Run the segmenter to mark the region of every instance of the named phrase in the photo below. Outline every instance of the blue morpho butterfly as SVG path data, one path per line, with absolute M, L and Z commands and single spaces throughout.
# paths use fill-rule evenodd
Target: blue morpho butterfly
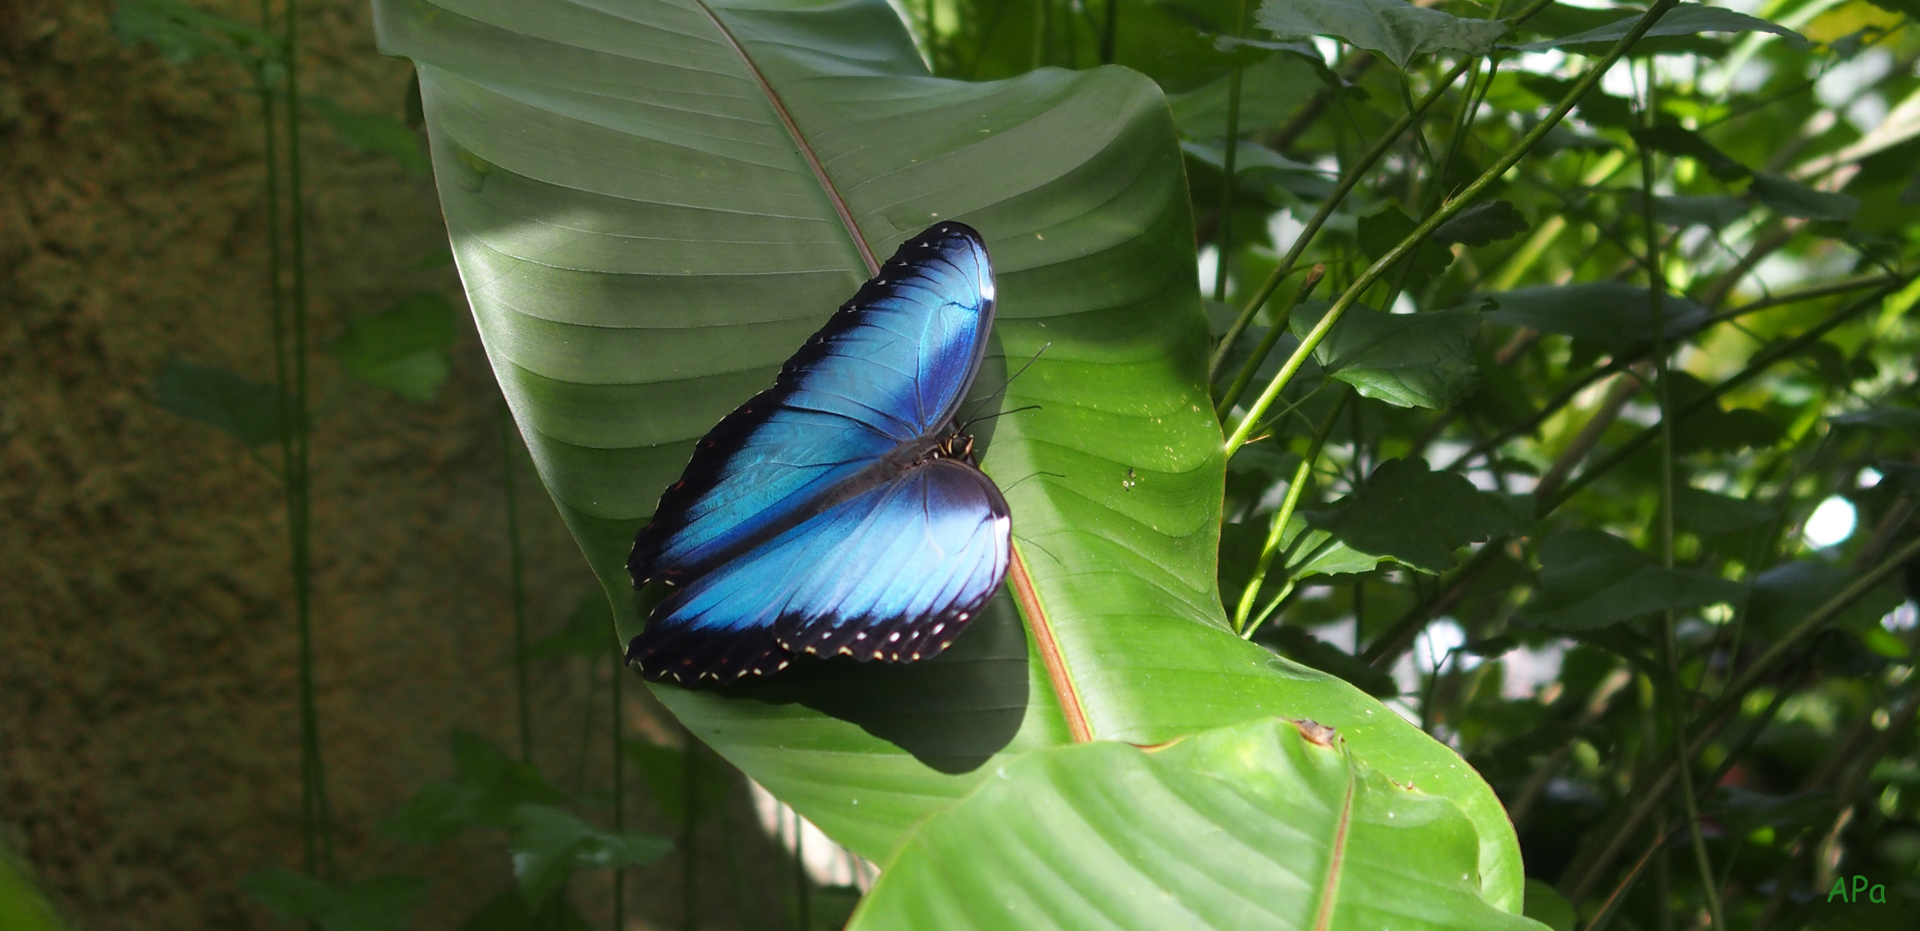
M 1008 503 L 972 460 L 973 440 L 955 418 L 981 365 L 994 313 L 994 281 L 985 245 L 976 230 L 945 221 L 911 239 L 786 363 L 773 385 L 730 413 L 700 441 L 680 480 L 664 491 L 651 523 L 639 532 L 628 566 L 636 587 L 656 580 L 674 587 L 629 646 L 627 657 L 648 679 L 723 684 L 784 669 L 798 653 L 904 663 L 929 658 L 943 651 L 977 615 L 1003 581 L 1010 557 Z

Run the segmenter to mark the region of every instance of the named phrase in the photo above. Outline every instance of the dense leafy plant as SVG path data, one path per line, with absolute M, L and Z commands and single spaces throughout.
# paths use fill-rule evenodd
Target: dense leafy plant
M 543 479 L 605 586 L 622 639 L 635 633 L 653 594 L 628 590 L 625 550 L 698 436 L 753 390 L 895 244 L 939 218 L 961 218 L 985 232 L 1001 277 L 1001 315 L 982 397 L 1008 384 L 982 460 L 1012 502 L 1018 556 L 1006 599 L 945 657 L 903 669 L 825 663 L 724 693 L 658 689 L 658 698 L 718 753 L 884 871 L 853 927 L 1446 927 L 1569 926 L 1769 928 L 1810 921 L 1907 928 L 1920 894 L 1912 669 L 1920 560 L 1914 256 L 1920 225 L 1920 47 L 1899 0 L 1778 0 L 1743 12 L 1660 0 L 1647 9 L 1385 0 L 1228 0 L 1083 6 L 1028 0 L 879 3 L 545 5 L 379 0 L 382 48 L 415 61 L 434 168 L 475 321 Z M 499 828 L 527 858 L 522 911 L 544 903 L 554 869 L 636 862 L 658 847 L 589 828 L 543 795 L 493 796 L 475 746 L 456 778 L 422 793 L 391 828 L 421 841 L 470 825 Z M 334 343 L 347 370 L 404 395 L 431 389 L 428 336 L 376 315 Z M 272 402 L 248 401 L 229 375 L 184 365 L 162 380 L 162 401 L 258 444 L 276 436 Z M 1826 890 L 1857 874 L 1893 890 L 1885 908 L 1834 913 Z M 219 51 L 265 44 L 171 12 Z M 331 894 L 400 900 L 407 890 L 346 886 Z

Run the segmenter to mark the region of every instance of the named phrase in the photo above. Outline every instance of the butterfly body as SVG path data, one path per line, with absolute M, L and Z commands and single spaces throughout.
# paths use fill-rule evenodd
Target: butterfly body
M 657 580 L 674 588 L 629 647 L 629 658 L 648 678 L 720 683 L 781 670 L 800 652 L 909 663 L 943 651 L 998 588 L 1010 555 L 1008 509 L 999 489 L 972 464 L 973 439 L 954 424 L 958 409 L 981 364 L 995 304 L 992 274 L 980 236 L 959 223 L 941 223 L 912 239 L 786 363 L 774 385 L 736 409 L 702 439 L 681 479 L 664 492 L 652 522 L 638 534 L 629 565 L 636 587 Z

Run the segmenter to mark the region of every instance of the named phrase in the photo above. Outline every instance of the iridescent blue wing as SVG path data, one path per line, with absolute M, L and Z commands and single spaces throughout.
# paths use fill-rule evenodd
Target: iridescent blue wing
M 794 654 L 848 655 L 863 661 L 911 662 L 936 656 L 971 622 L 1002 582 L 1008 564 L 1010 524 L 1005 500 L 989 478 L 972 466 L 954 459 L 934 459 L 912 466 L 898 476 L 837 503 L 690 583 L 656 608 L 644 632 L 630 643 L 628 658 L 650 679 L 670 678 L 688 685 L 709 681 L 724 684 L 747 674 L 768 674 L 786 666 Z
M 701 441 L 680 480 L 663 494 L 651 523 L 639 533 L 628 565 L 637 586 L 654 579 L 682 584 L 816 513 L 828 493 L 903 446 L 924 445 L 953 418 L 981 363 L 993 315 L 995 285 L 980 234 L 963 224 L 945 221 L 910 239 L 786 364 L 773 385 L 728 415 Z

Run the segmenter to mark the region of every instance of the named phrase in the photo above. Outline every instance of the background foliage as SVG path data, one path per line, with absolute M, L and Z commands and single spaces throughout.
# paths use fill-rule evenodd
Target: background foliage
M 1195 615 L 1375 695 L 1457 752 L 1493 785 L 1520 831 L 1530 914 L 1554 926 L 1909 927 L 1919 898 L 1920 830 L 1913 813 L 1914 721 L 1916 423 L 1913 259 L 1920 129 L 1913 34 L 1899 3 L 1780 3 L 1734 12 L 1681 6 L 1583 95 L 1575 82 L 1640 11 L 1340 2 L 1099 4 L 908 2 L 904 14 L 934 75 L 1056 89 L 1126 85 L 1111 69 L 1069 79 L 1058 71 L 1116 62 L 1142 73 L 1167 96 L 1171 125 L 1142 103 L 1133 148 L 1182 152 L 1203 306 L 1222 345 L 1208 374 L 1230 445 L 1217 579 L 1184 584 L 1220 594 Z M 622 833 L 619 769 L 612 798 L 558 790 L 527 764 L 525 710 L 521 757 L 456 735 L 454 779 L 425 788 L 381 829 L 394 839 L 431 844 L 476 827 L 506 840 L 525 896 L 504 896 L 472 919 L 476 928 L 579 920 L 539 914 L 570 872 L 636 864 L 665 851 L 664 841 Z M 171 58 L 228 57 L 274 99 L 407 172 L 423 167 L 402 99 L 383 116 L 307 98 L 288 79 L 285 32 L 215 19 L 175 3 L 123 6 L 121 33 Z M 303 508 L 293 440 L 305 427 L 304 385 L 176 360 L 156 369 L 151 396 L 162 407 L 226 430 L 286 477 L 288 514 Z M 351 319 L 321 341 L 343 375 L 420 402 L 450 373 L 451 307 L 431 294 Z M 276 912 L 333 927 L 400 927 L 425 889 L 381 868 L 321 868 L 326 885 L 287 872 L 255 874 L 246 888 Z M 610 740 L 645 778 L 689 858 L 711 756 L 615 733 Z M 750 748 L 832 714 L 727 715 L 676 697 L 675 712 L 775 789 L 789 761 L 752 763 Z M 1060 299 L 1036 277 L 1028 299 L 1010 281 L 1006 356 L 1025 356 Z M 946 878 L 934 833 L 899 859 L 863 920 L 925 905 L 899 889 L 920 868 Z M 1168 763 L 1091 759 L 1070 748 L 1026 756 L 1022 779 L 1081 786 L 1075 766 L 1103 774 Z M 562 633 L 540 642 L 519 623 L 518 655 L 606 654 L 591 632 L 609 619 L 584 607 Z M 1021 389 L 1064 409 L 1102 386 L 1102 376 L 1059 375 L 1072 353 Z M 1108 732 L 1148 740 L 1299 706 L 1296 694 L 1162 731 L 1126 724 Z M 966 832 L 1007 820 L 982 791 L 937 827 L 973 846 L 996 842 Z M 1110 457 L 1101 500 L 1125 502 L 1154 489 L 1155 470 Z M 1044 462 L 1014 456 L 1022 422 L 1015 416 L 987 466 L 1008 485 Z M 1886 887 L 1886 904 L 1830 901 L 1833 880 L 1858 874 Z M 1083 478 L 1029 481 L 1022 516 L 1050 509 Z M 831 921 L 802 880 L 786 920 Z M 309 837 L 325 837 L 324 780 L 308 783 Z M 498 162 L 440 151 L 439 161 L 495 180 Z M 1166 296 L 1160 312 L 1200 333 L 1191 298 Z M 1212 458 L 1211 441 L 1178 434 L 1172 457 Z M 1128 438 L 1127 428 L 1086 422 L 1086 440 Z M 566 507 L 569 490 L 548 455 L 543 476 Z M 1152 246 L 1187 250 L 1178 219 Z M 1547 130 L 1541 119 L 1563 100 L 1572 116 Z M 1076 559 L 1073 539 L 1045 539 Z

